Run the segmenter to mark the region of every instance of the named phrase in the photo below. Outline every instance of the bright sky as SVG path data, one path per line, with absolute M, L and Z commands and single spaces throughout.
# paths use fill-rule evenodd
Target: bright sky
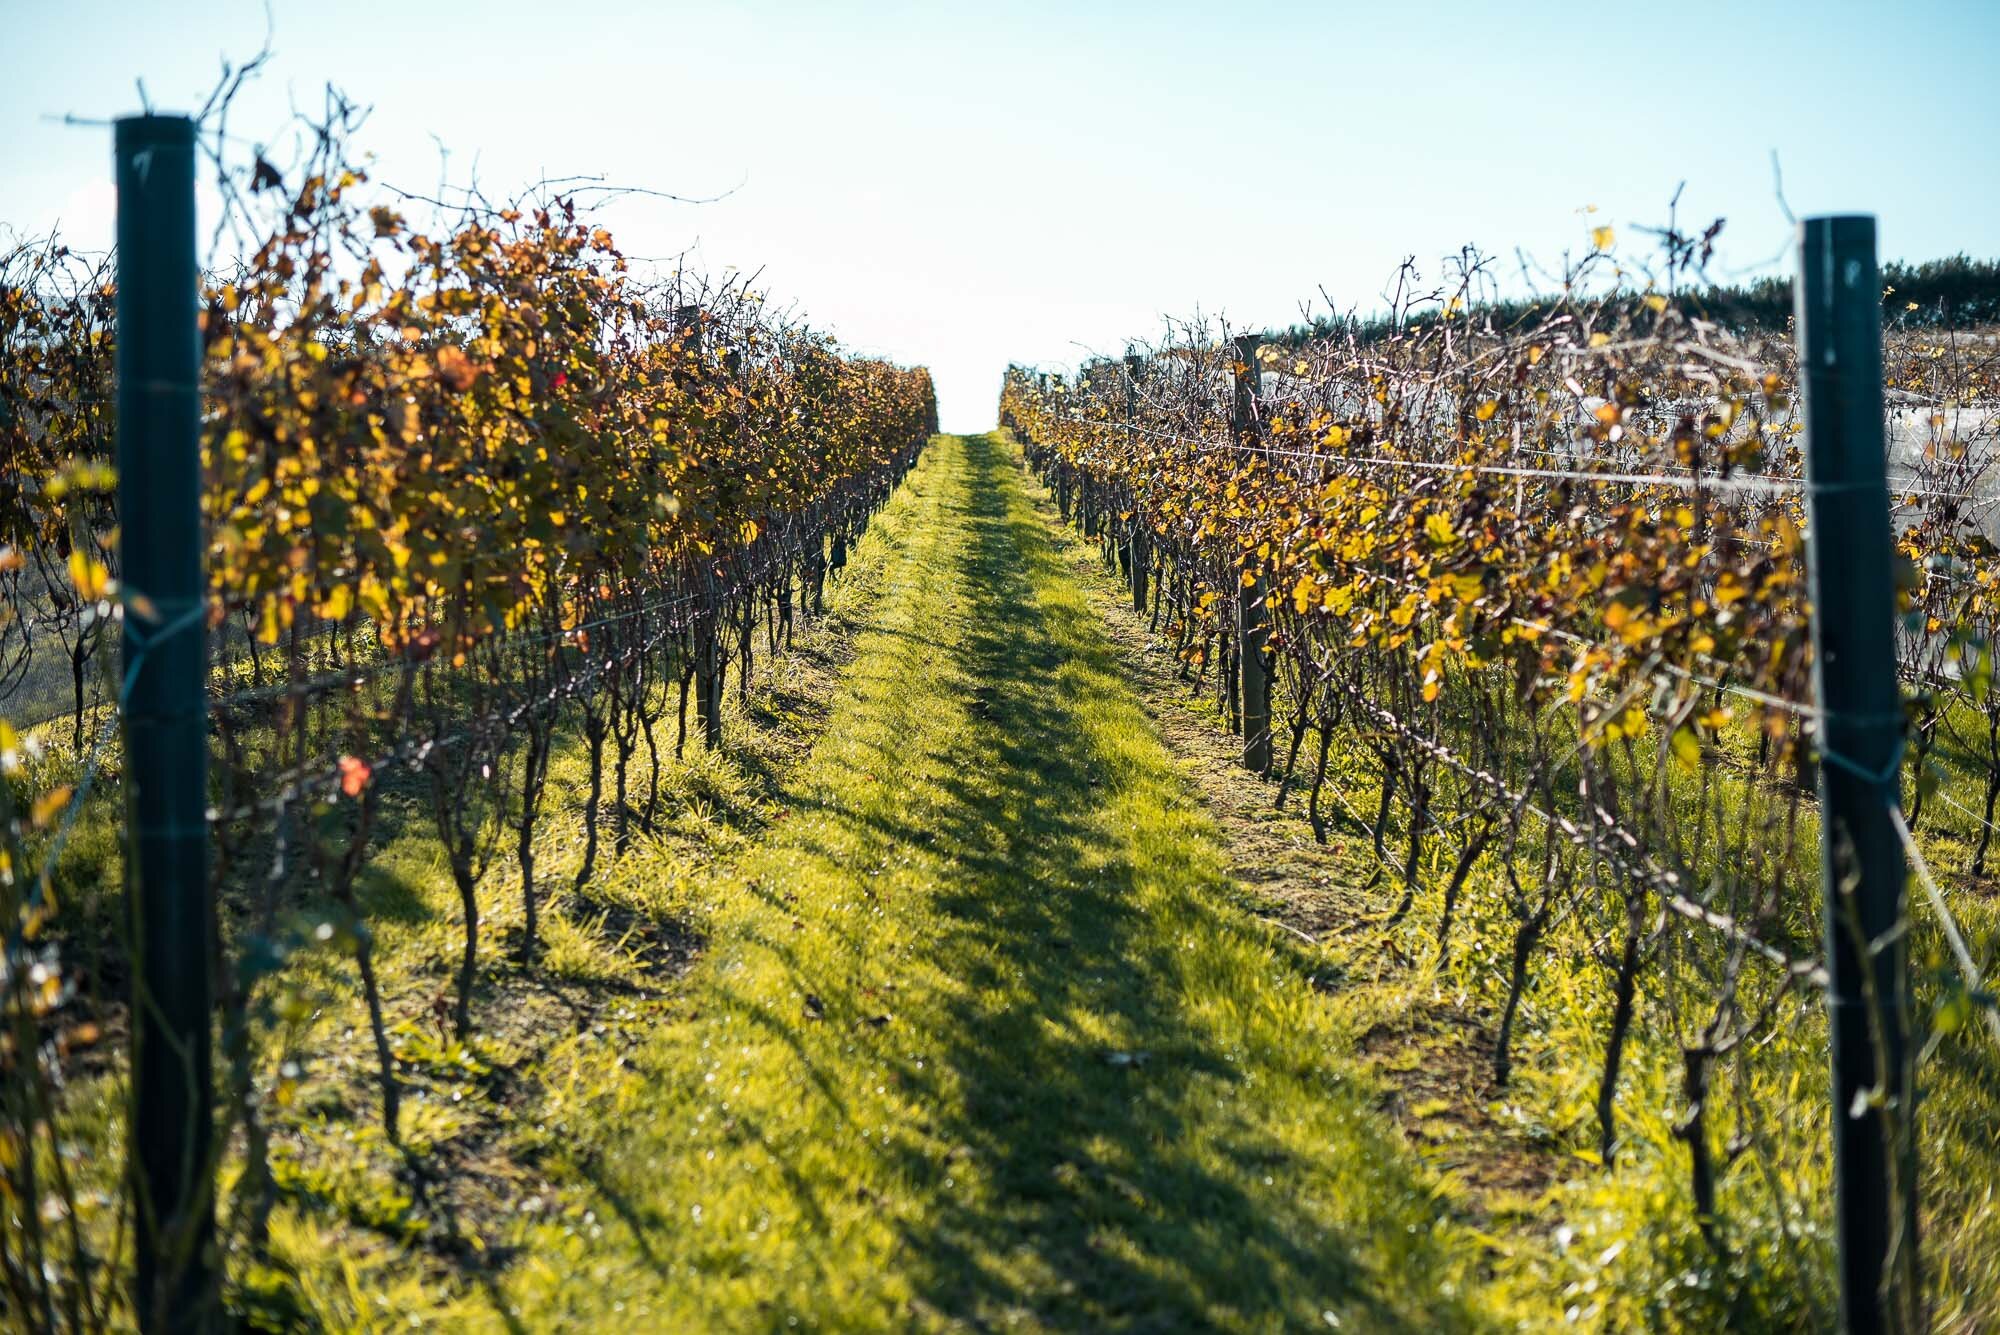
M 706 206 L 626 199 L 607 218 L 628 254 L 694 253 L 707 271 L 763 267 L 762 285 L 859 349 L 934 368 L 947 430 L 987 427 L 1006 362 L 1068 363 L 1201 310 L 1245 328 L 1290 324 L 1323 286 L 1344 307 L 1379 308 L 1385 281 L 1406 254 L 1436 276 L 1442 257 L 1470 241 L 1508 256 L 1519 246 L 1552 267 L 1605 222 L 1636 246 L 1632 225 L 1659 222 L 1679 181 L 1684 223 L 1729 218 L 1719 269 L 1776 273 L 1790 234 L 1773 192 L 1770 151 L 1778 150 L 1793 211 L 1879 213 L 1885 258 L 2000 253 L 2000 0 L 1910 0 L 1893 8 L 1831 0 L 1650 4 L 1400 0 L 1392 4 L 797 2 L 609 3 L 500 0 L 272 0 L 277 58 L 232 121 L 252 138 L 332 81 L 376 111 L 362 142 L 378 154 L 377 176 L 420 189 L 438 181 L 440 141 L 456 180 L 473 168 L 496 195 L 546 174 L 590 173 L 685 195 L 734 194 Z M 111 232 L 109 129 L 60 124 L 64 112 L 98 119 L 137 109 L 136 77 L 158 110 L 197 107 L 224 57 L 253 53 L 266 23 L 259 1 L 0 0 L 0 220 L 34 233 L 60 220 L 76 245 L 104 246 Z

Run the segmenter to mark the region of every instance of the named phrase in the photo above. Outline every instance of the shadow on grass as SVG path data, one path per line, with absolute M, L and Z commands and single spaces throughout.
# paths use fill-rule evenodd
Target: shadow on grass
M 996 441 L 969 438 L 967 502 L 945 507 L 971 534 L 958 575 L 971 603 L 959 667 L 971 686 L 957 754 L 879 755 L 881 764 L 943 773 L 949 801 L 908 821 L 835 808 L 827 814 L 888 844 L 923 842 L 949 859 L 957 872 L 932 901 L 943 928 L 928 949 L 933 963 L 963 983 L 925 1035 L 927 1065 L 902 1077 L 916 1101 L 935 1112 L 929 1132 L 981 1163 L 994 1189 L 989 1197 L 937 1191 L 919 1223 L 904 1223 L 902 1260 L 924 1305 L 981 1329 L 1022 1316 L 1059 1328 L 1190 1329 L 1221 1322 L 1259 1328 L 1295 1322 L 1305 1305 L 1334 1300 L 1383 1320 L 1398 1309 L 1315 1216 L 1286 1192 L 1251 1192 L 1253 1180 L 1307 1182 L 1316 1170 L 1233 1109 L 1256 1097 L 1210 1022 L 1192 1013 L 1178 945 L 1183 927 L 1226 933 L 1220 909 L 1197 894 L 1176 897 L 1170 930 L 1145 903 L 1144 878 L 1200 877 L 1177 850 L 1146 850 L 1147 868 L 1133 866 L 1125 841 L 1106 835 L 1102 811 L 1126 781 L 1160 782 L 1103 750 L 1084 713 L 1130 701 L 1110 645 L 1084 607 L 1038 603 L 1037 589 L 1068 576 L 1041 521 L 1009 513 L 1016 464 Z M 884 1147 L 914 1181 L 946 1175 L 920 1141 Z

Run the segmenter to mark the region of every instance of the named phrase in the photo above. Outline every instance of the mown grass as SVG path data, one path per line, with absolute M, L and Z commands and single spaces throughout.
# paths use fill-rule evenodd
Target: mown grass
M 943 440 L 879 524 L 888 570 L 828 734 L 793 788 L 794 812 L 743 858 L 709 914 L 709 946 L 674 1015 L 651 1031 L 623 1069 L 581 1063 L 575 1088 L 550 1102 L 560 1161 L 604 1224 L 603 1238 L 527 1250 L 501 1280 L 502 1307 L 529 1328 L 627 1323 L 658 1328 L 907 1328 L 1218 1329 L 1470 1327 L 1477 1321 L 1429 1186 L 1375 1130 L 1296 960 L 1230 907 L 1214 839 L 1123 681 L 1097 621 L 1028 502 L 1011 456 L 993 439 Z

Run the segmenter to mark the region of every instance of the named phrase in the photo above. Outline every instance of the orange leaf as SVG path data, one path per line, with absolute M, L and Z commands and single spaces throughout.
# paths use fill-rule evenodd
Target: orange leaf
M 455 392 L 463 392 L 471 387 L 479 373 L 479 369 L 461 349 L 448 345 L 438 349 L 435 357 L 438 376 Z
M 341 791 L 350 798 L 358 797 L 366 787 L 372 775 L 371 767 L 365 762 L 351 755 L 341 756 L 338 763 Z

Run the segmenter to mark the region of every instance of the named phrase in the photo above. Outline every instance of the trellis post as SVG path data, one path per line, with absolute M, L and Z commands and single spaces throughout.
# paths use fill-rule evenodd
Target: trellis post
M 1267 580 L 1261 570 L 1252 573 L 1236 591 L 1239 672 L 1243 739 L 1242 764 L 1262 776 L 1271 770 L 1270 689 L 1265 656 L 1268 642 Z M 1260 338 L 1246 335 L 1235 339 L 1231 420 L 1232 436 L 1239 447 L 1246 447 L 1257 438 L 1254 398 L 1256 387 L 1256 355 Z
M 702 595 L 692 626 L 696 705 L 697 717 L 706 750 L 718 750 L 722 744 L 722 701 L 724 668 L 719 641 L 721 610 L 712 572 L 704 568 L 701 575 Z M 705 336 L 703 312 L 699 305 L 681 305 L 675 311 L 676 333 L 689 350 L 698 357 L 703 348 Z
M 1131 597 L 1135 612 L 1142 614 L 1147 610 L 1150 552 L 1148 541 L 1148 527 L 1135 493 L 1129 533 L 1130 556 L 1129 563 Z M 1127 428 L 1136 445 L 1137 423 L 1137 383 L 1144 361 L 1137 353 L 1128 353 L 1125 358 L 1125 400 L 1124 409 Z
M 116 364 L 117 452 L 125 687 L 121 698 L 127 813 L 126 892 L 133 930 L 131 1156 L 129 1169 L 135 1209 L 135 1313 L 142 1330 L 179 1333 L 211 1329 L 219 1322 L 213 1192 L 211 888 L 208 873 L 206 648 L 199 440 L 200 329 L 194 198 L 195 126 L 187 117 L 143 115 L 119 119 L 113 130 L 117 203 Z
M 1918 1303 L 1913 1075 L 1908 1048 L 1909 1001 L 1903 923 L 1907 869 L 1894 811 L 1899 806 L 1903 723 L 1895 659 L 1894 561 L 1884 439 L 1881 291 L 1873 216 L 1812 217 L 1801 224 L 1800 271 L 1796 291 L 1800 376 L 1804 402 L 1818 736 L 1823 882 L 1833 1078 L 1833 1138 L 1843 1326 L 1856 1335 L 1901 1328 L 1898 1311 Z

